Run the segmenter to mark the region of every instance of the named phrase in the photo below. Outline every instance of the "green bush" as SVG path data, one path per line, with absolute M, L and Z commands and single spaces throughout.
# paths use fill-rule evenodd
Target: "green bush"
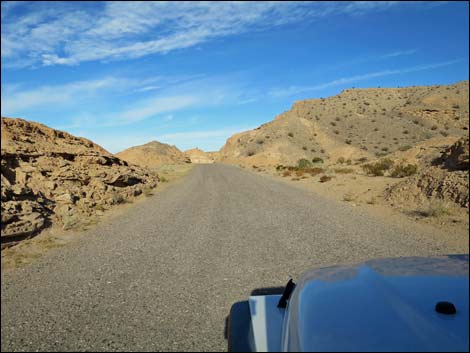
M 312 163 L 308 160 L 304 158 L 303 159 L 299 159 L 297 163 L 298 168 L 303 169 L 310 168 L 312 165 Z
M 405 165 L 400 164 L 400 165 L 395 166 L 390 175 L 397 178 L 401 178 L 409 176 L 416 174 L 418 169 L 417 165 L 413 164 L 409 164 Z

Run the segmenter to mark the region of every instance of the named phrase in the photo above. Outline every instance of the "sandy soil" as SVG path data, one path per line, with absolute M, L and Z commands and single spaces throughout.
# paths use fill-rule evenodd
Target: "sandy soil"
M 313 177 L 306 173 L 300 177 L 296 176 L 294 171 L 291 176 L 286 177 L 282 176 L 282 172 L 278 172 L 273 168 L 244 168 L 253 172 L 275 180 L 279 180 L 302 189 L 310 191 L 333 200 L 344 202 L 352 207 L 358 208 L 381 218 L 386 222 L 398 224 L 406 222 L 413 226 L 417 226 L 431 232 L 437 230 L 452 233 L 464 234 L 469 235 L 468 209 L 447 205 L 449 213 L 438 217 L 425 217 L 427 206 L 405 205 L 396 205 L 385 200 L 384 193 L 385 188 L 404 180 L 400 178 L 366 176 L 354 173 L 348 174 L 334 173 L 338 169 L 348 169 L 352 166 L 336 166 L 327 167 L 326 172 Z M 322 183 L 319 179 L 324 175 L 332 176 L 332 180 Z

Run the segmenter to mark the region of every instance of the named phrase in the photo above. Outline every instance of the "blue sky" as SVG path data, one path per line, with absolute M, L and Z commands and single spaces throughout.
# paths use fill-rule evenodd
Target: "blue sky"
M 70 2 L 24 2 L 2 1 L 1 63 L 1 115 L 36 121 L 92 140 L 113 152 L 154 140 L 174 144 L 182 150 L 197 147 L 207 150 L 218 150 L 233 133 L 254 128 L 289 109 L 295 100 L 329 96 L 351 87 L 392 87 L 414 85 L 448 84 L 468 79 L 469 37 L 468 2 L 254 2 L 236 3 Z

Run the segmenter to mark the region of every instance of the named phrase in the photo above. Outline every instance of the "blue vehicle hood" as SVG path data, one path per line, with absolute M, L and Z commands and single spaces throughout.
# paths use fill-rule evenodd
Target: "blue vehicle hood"
M 284 320 L 282 349 L 286 351 L 469 351 L 469 259 L 468 254 L 442 257 L 426 258 L 400 258 L 369 261 L 355 266 L 338 266 L 308 271 L 302 275 L 290 300 Z M 447 315 L 436 312 L 435 305 L 442 301 L 452 302 L 458 311 L 453 315 Z

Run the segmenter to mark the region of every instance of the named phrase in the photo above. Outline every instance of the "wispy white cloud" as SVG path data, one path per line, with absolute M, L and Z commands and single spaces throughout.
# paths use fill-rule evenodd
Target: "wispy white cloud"
M 83 127 L 105 128 L 129 125 L 149 119 L 160 121 L 164 124 L 173 124 L 173 113 L 195 108 L 207 108 L 219 106 L 225 104 L 238 104 L 247 98 L 249 91 L 239 79 L 238 73 L 219 76 L 207 77 L 199 75 L 172 77 L 165 77 L 159 76 L 142 79 L 111 76 L 93 80 L 72 82 L 58 85 L 47 85 L 25 90 L 21 84 L 9 85 L 2 85 L 1 106 L 2 115 L 28 118 L 32 119 L 42 112 L 63 111 L 63 119 L 61 128 L 72 128 L 77 129 Z M 157 88 L 156 83 L 162 83 L 161 88 Z
M 381 59 L 395 58 L 395 57 L 411 55 L 415 54 L 418 50 L 416 49 L 411 49 L 407 50 L 401 50 L 388 53 L 381 55 L 380 55 L 376 58 Z
M 269 96 L 278 97 L 290 96 L 311 91 L 320 90 L 330 87 L 343 85 L 378 77 L 402 74 L 427 70 L 436 69 L 442 67 L 452 65 L 462 60 L 452 60 L 444 62 L 417 66 L 407 68 L 383 70 L 364 74 L 340 78 L 323 83 L 309 86 L 291 86 L 284 88 L 273 89 L 268 92 Z
M 35 2 L 23 4 L 21 15 L 15 15 L 15 5 L 2 5 L 2 57 L 4 67 L 42 65 L 74 65 L 84 61 L 129 59 L 191 47 L 213 39 L 243 33 L 249 31 L 265 30 L 273 27 L 301 21 L 312 21 L 337 14 L 358 15 L 400 6 L 400 2 L 262 2 L 152 2 L 121 1 L 88 3 L 74 2 L 59 2 L 49 3 Z
M 132 81 L 125 79 L 119 79 L 110 77 L 100 79 L 74 82 L 62 85 L 48 85 L 39 87 L 35 89 L 21 90 L 20 85 L 11 86 L 2 84 L 1 107 L 2 115 L 15 115 L 21 112 L 40 107 L 51 106 L 59 106 L 76 101 L 78 96 L 82 102 L 88 98 L 93 97 L 100 92 L 105 91 L 112 92 L 129 86 Z

